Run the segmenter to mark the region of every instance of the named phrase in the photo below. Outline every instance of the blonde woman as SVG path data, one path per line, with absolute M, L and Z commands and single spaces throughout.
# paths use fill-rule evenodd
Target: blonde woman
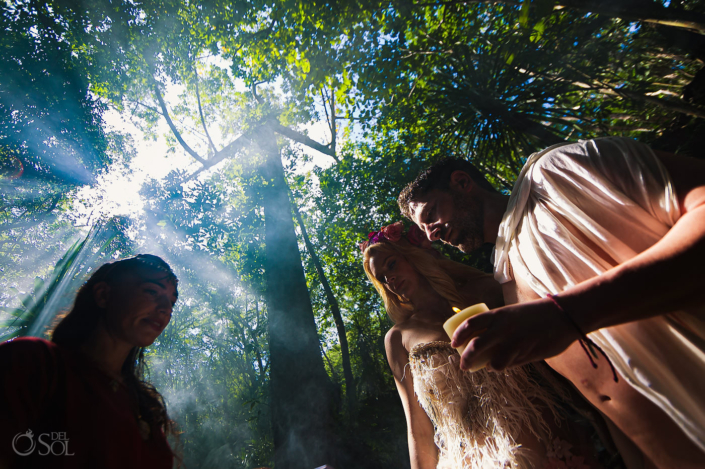
M 452 307 L 463 308 L 483 301 L 491 308 L 503 305 L 501 287 L 490 275 L 443 257 L 433 249 L 415 224 L 404 236 L 402 222 L 397 222 L 369 235 L 369 240 L 361 245 L 365 271 L 384 301 L 387 312 L 395 324 L 386 335 L 385 342 L 387 356 L 406 415 L 411 464 L 414 469 L 449 468 L 601 468 L 594 458 L 592 445 L 581 431 L 571 427 L 561 417 L 555 394 L 535 382 L 539 374 L 532 365 L 499 373 L 483 370 L 472 373 L 460 370 L 457 352 L 451 346 L 442 325 L 453 313 Z

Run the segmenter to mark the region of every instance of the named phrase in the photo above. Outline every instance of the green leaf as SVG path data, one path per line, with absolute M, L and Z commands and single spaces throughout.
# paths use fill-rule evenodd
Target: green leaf
M 529 15 L 530 7 L 530 0 L 523 0 L 522 5 L 520 11 L 519 19 L 519 23 L 523 28 L 528 28 Z
M 536 42 L 540 40 L 545 30 L 545 24 L 544 20 L 540 20 L 534 27 L 531 34 L 530 38 L 531 42 Z

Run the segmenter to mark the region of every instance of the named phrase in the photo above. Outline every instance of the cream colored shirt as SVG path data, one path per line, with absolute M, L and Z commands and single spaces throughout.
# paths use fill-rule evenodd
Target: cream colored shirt
M 495 253 L 495 277 L 501 284 L 513 280 L 512 273 L 525 280 L 538 295 L 556 294 L 572 286 L 596 276 L 632 258 L 659 241 L 681 216 L 676 195 L 667 171 L 649 147 L 627 138 L 610 137 L 553 146 L 530 157 L 518 177 L 499 231 Z M 608 355 L 623 378 L 666 412 L 701 449 L 705 452 L 705 306 L 695 310 L 671 312 L 655 317 L 598 330 L 589 335 Z M 602 257 L 572 233 L 569 224 L 605 252 Z

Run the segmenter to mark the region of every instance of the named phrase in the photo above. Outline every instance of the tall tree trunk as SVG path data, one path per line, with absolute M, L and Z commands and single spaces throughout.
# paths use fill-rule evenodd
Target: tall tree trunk
M 332 448 L 330 395 L 331 387 L 327 377 L 320 352 L 318 335 L 297 242 L 284 172 L 274 133 L 268 126 L 261 126 L 254 138 L 265 160 L 261 170 L 265 181 L 263 200 L 265 216 L 265 256 L 266 298 L 268 314 L 270 360 L 272 429 L 275 449 L 275 467 L 289 469 L 309 469 L 332 462 Z
M 348 344 L 344 322 L 342 317 L 337 299 L 333 293 L 315 249 L 308 236 L 303 220 L 292 195 L 292 201 L 294 213 L 301 229 L 303 238 L 307 249 L 311 257 L 322 285 L 335 322 L 340 343 L 343 369 L 346 388 L 347 409 L 350 416 L 353 413 L 356 401 L 356 395 L 354 379 L 352 372 Z

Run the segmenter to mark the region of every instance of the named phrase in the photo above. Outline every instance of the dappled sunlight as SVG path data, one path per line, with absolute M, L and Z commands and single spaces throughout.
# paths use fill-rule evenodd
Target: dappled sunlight
M 559 7 L 548 1 L 411 2 L 403 7 L 391 2 L 198 2 L 32 2 L 7 0 L 0 11 L 0 337 L 45 336 L 58 314 L 70 307 L 76 290 L 103 263 L 144 252 L 162 257 L 179 277 L 178 298 L 169 325 L 146 351 L 149 379 L 161 393 L 181 433 L 178 451 L 187 469 L 313 468 L 329 464 L 338 469 L 410 468 L 404 412 L 388 361 L 384 337 L 392 325 L 381 299 L 364 273 L 359 245 L 373 230 L 403 218 L 396 201 L 401 189 L 432 163 L 449 157 L 470 160 L 501 195 L 508 195 L 530 154 L 554 144 L 612 135 L 641 140 L 660 150 L 700 155 L 705 144 L 704 0 L 672 3 L 648 0 L 653 9 L 622 8 L 627 0 L 574 2 Z M 440 255 L 491 272 L 490 248 L 466 255 L 446 245 L 436 247 Z

